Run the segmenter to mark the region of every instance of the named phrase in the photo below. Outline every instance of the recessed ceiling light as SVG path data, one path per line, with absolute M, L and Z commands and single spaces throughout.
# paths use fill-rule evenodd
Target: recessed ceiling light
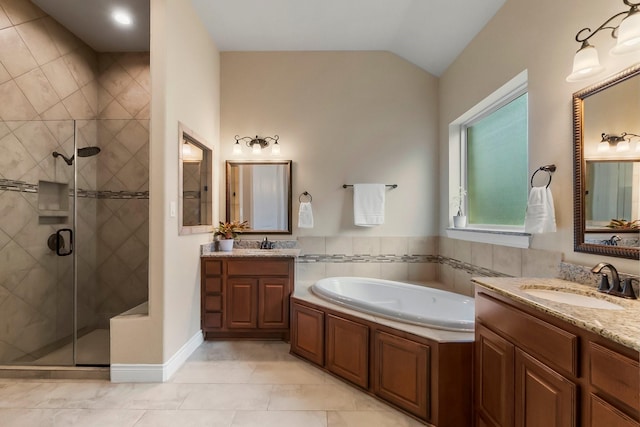
M 118 24 L 125 25 L 127 26 L 132 24 L 132 18 L 130 14 L 126 11 L 122 10 L 117 10 L 112 13 L 112 17 Z

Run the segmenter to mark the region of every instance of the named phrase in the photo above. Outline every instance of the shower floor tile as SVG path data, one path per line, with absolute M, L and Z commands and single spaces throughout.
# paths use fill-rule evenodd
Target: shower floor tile
M 78 339 L 77 348 L 77 363 L 81 365 L 109 365 L 110 361 L 110 334 L 108 329 L 96 329 Z M 70 343 L 36 360 L 31 364 L 38 365 L 69 365 L 72 361 L 72 344 Z

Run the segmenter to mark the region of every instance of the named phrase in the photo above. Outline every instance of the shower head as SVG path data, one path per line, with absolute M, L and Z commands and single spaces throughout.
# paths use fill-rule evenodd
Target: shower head
M 99 147 L 92 146 L 88 147 L 84 147 L 77 150 L 78 157 L 90 157 L 98 154 L 101 150 Z M 63 154 L 54 150 L 53 155 L 54 158 L 58 157 L 62 157 L 68 165 L 72 165 L 74 160 L 75 156 L 67 157 Z
M 88 147 L 78 148 L 78 157 L 90 157 L 98 154 L 101 150 L 99 147 L 93 146 Z
M 63 159 L 67 164 L 67 165 L 71 165 L 73 164 L 74 156 L 73 156 L 70 158 L 66 157 L 65 155 L 56 151 L 53 152 L 53 158 L 62 157 Z

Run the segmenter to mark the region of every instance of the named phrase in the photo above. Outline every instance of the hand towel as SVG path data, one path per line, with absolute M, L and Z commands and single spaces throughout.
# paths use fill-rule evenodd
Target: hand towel
M 385 199 L 385 184 L 354 184 L 354 222 L 356 226 L 363 226 L 367 227 L 384 224 Z
M 310 202 L 301 202 L 299 207 L 298 222 L 298 228 L 313 228 L 314 226 L 312 207 Z
M 548 187 L 533 187 L 530 191 L 525 217 L 525 232 L 535 234 L 551 232 L 556 232 L 555 212 L 553 198 L 551 191 Z

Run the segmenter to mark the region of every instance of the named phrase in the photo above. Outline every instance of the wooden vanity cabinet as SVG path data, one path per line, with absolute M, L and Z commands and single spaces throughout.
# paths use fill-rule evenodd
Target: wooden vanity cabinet
M 476 322 L 474 402 L 476 427 L 542 426 L 549 427 L 572 427 L 579 426 L 602 427 L 640 427 L 640 372 L 637 352 L 484 288 L 476 287 Z
M 294 279 L 294 264 L 292 258 L 265 257 L 245 258 L 235 257 L 211 258 L 203 257 L 201 261 L 202 269 L 202 328 L 207 339 L 214 338 L 272 338 L 289 339 L 289 301 Z

